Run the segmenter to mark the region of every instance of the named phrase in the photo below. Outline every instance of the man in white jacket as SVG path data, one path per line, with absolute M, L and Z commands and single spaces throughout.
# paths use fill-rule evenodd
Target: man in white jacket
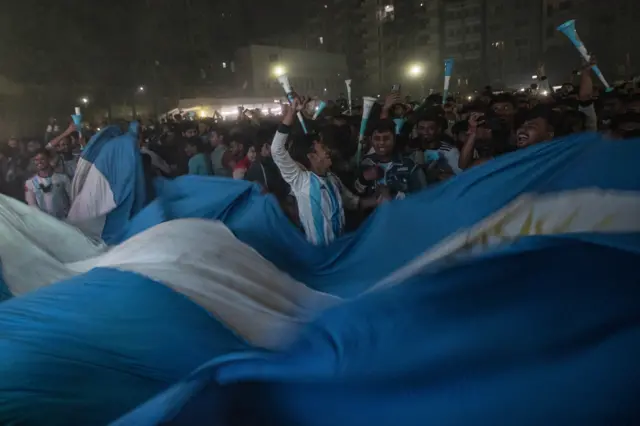
M 327 245 L 342 234 L 345 224 L 344 207 L 354 210 L 360 208 L 373 208 L 380 202 L 374 198 L 360 198 L 349 191 L 342 183 L 337 176 L 330 172 L 332 161 L 329 151 L 316 135 L 304 135 L 294 141 L 292 148 L 293 158 L 287 150 L 285 145 L 297 112 L 303 104 L 299 99 L 295 99 L 292 106 L 286 109 L 283 120 L 274 137 L 271 147 L 272 158 L 279 169 L 285 181 L 289 184 L 297 202 L 300 221 L 309 242 L 318 245 Z

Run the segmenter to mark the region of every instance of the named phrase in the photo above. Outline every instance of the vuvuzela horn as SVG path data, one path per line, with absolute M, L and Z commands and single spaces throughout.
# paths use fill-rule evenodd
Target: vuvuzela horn
M 281 85 L 290 103 L 293 103 L 293 90 L 291 84 L 289 80 L 288 75 L 284 74 L 276 78 Z M 301 111 L 297 111 L 297 116 L 300 123 L 305 134 L 309 133 L 308 132 Z
M 443 106 L 446 102 L 446 100 L 448 96 L 449 86 L 450 88 L 450 82 L 452 74 L 454 62 L 454 59 L 446 59 L 444 62 L 445 67 L 444 78 Z
M 591 58 L 586 47 L 579 37 L 575 27 L 575 20 L 570 20 L 557 27 L 557 30 L 564 34 L 572 43 L 576 48 L 585 61 L 589 62 Z M 603 84 L 608 92 L 612 90 L 612 89 L 606 80 L 598 66 L 597 65 L 592 67 L 593 71 Z

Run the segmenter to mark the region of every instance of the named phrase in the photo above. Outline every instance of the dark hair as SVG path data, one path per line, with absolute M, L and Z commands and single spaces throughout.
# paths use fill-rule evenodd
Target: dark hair
M 395 123 L 393 120 L 389 119 L 385 119 L 383 120 L 378 120 L 374 125 L 372 129 L 372 135 L 374 132 L 383 133 L 390 132 L 395 135 Z
M 33 159 L 34 158 L 39 155 L 42 155 L 48 157 L 46 158 L 51 158 L 51 154 L 47 149 L 41 148 L 43 149 L 37 149 L 39 150 L 35 151 L 31 158 Z
M 516 108 L 516 104 L 514 96 L 508 93 L 501 93 L 496 95 L 492 97 L 491 105 L 498 103 L 509 103 Z
M 555 136 L 558 137 L 565 136 L 574 133 L 573 128 L 574 124 L 577 122 L 581 124 L 584 129 L 586 121 L 586 116 L 583 112 L 574 110 L 569 110 L 559 115 L 558 120 L 558 125 L 555 130 Z
M 621 124 L 628 123 L 640 123 L 640 113 L 633 112 L 629 111 L 623 114 L 619 114 L 613 117 L 611 123 L 611 130 L 618 130 Z
M 452 130 L 452 134 L 455 136 L 462 132 L 466 132 L 465 133 L 469 130 L 469 126 L 468 121 L 462 120 L 463 121 L 458 121 L 453 125 Z
M 448 127 L 448 123 L 442 114 L 441 115 L 437 109 L 432 109 L 420 115 L 416 118 L 416 126 L 421 122 L 425 121 L 434 122 L 441 128 L 441 131 L 445 131 Z
M 526 121 L 533 120 L 539 118 L 544 119 L 551 128 L 555 129 L 558 122 L 557 116 L 548 106 L 544 105 L 538 105 L 530 110 L 526 117 Z
M 312 133 L 308 134 L 298 133 L 293 138 L 293 143 L 290 148 L 290 154 L 293 160 L 310 169 L 311 165 L 307 155 L 314 152 L 316 142 L 320 141 L 319 135 Z
M 195 147 L 198 152 L 201 152 L 202 148 L 202 144 L 200 138 L 196 136 L 197 137 L 192 137 L 187 139 L 186 141 L 186 145 L 192 146 Z
M 627 104 L 636 102 L 640 102 L 640 94 L 638 93 L 633 93 L 627 100 Z
M 579 101 L 577 99 L 563 98 L 558 100 L 557 100 L 555 104 L 556 107 L 565 107 L 569 108 L 573 110 L 578 110 L 579 105 Z
M 272 125 L 266 126 L 262 124 L 261 125 L 256 134 L 256 138 L 257 142 L 261 144 L 261 146 L 265 144 L 271 144 L 272 140 L 277 129 L 277 125 Z
M 236 142 L 236 143 L 245 147 L 249 145 L 248 139 L 244 133 L 236 131 L 237 132 L 232 132 L 229 137 L 227 144 L 231 144 L 232 142 Z

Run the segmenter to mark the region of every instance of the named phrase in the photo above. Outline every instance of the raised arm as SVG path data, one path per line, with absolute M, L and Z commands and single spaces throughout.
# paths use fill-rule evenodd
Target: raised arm
M 73 133 L 77 131 L 75 124 L 71 123 L 67 129 L 62 133 L 47 143 L 46 148 L 51 150 L 52 149 L 57 149 L 57 145 L 65 138 L 70 136 Z
M 591 74 L 591 70 L 597 63 L 594 56 L 592 54 L 590 61 L 581 68 L 581 77 L 579 89 L 579 111 L 585 114 L 586 118 L 585 125 L 585 131 L 597 131 L 597 126 L 598 120 L 593 101 L 593 83 Z
M 301 190 L 307 177 L 305 172 L 301 168 L 292 158 L 286 148 L 286 142 L 294 120 L 296 108 L 295 108 L 297 101 L 295 101 L 294 106 L 286 108 L 285 114 L 282 122 L 279 126 L 271 145 L 271 150 L 273 161 L 277 166 L 283 178 L 291 187 L 294 193 Z
M 37 200 L 35 195 L 35 191 L 32 188 L 29 181 L 27 181 L 24 186 L 25 192 L 25 200 L 26 202 L 29 206 L 38 207 Z

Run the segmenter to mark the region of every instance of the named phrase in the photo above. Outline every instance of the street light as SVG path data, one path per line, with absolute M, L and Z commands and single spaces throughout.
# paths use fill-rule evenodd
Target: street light
M 408 75 L 413 78 L 417 78 L 421 76 L 423 74 L 424 70 L 423 66 L 419 63 L 415 63 L 408 66 L 407 73 Z
M 89 103 L 89 99 L 86 97 L 82 97 L 81 100 L 82 103 L 86 105 L 87 104 Z
M 283 65 L 275 65 L 272 70 L 272 74 L 276 77 L 279 77 L 285 74 L 286 74 L 287 70 L 286 69 Z
M 138 92 L 142 93 L 143 92 L 145 91 L 145 87 L 143 86 L 139 86 L 138 88 Z
M 423 97 L 425 91 L 423 78 L 424 72 L 424 66 L 419 63 L 413 63 L 408 66 L 407 71 L 407 75 L 411 78 L 419 81 L 421 90 L 421 94 Z

